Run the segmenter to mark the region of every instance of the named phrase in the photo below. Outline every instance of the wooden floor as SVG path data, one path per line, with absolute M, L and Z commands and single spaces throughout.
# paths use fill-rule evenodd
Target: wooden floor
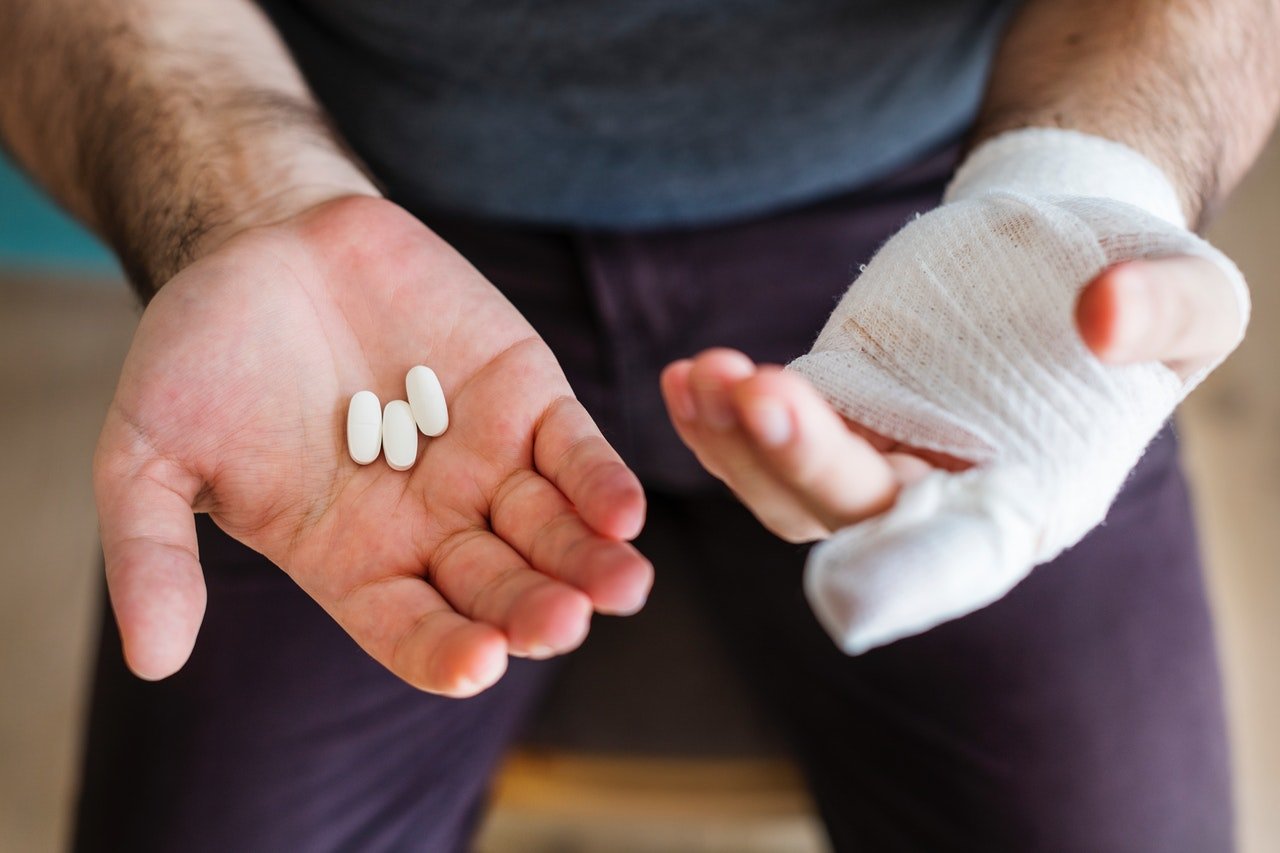
M 134 321 L 134 312 L 123 288 L 33 281 L 12 273 L 0 279 L 0 540 L 5 546 L 0 555 L 0 851 L 54 851 L 64 844 L 97 579 L 95 529 L 88 474 L 93 441 Z M 1227 675 L 1245 853 L 1267 853 L 1280 849 L 1280 568 L 1280 244 L 1280 147 L 1274 146 L 1215 229 L 1214 239 L 1246 270 L 1255 297 L 1252 335 L 1236 356 L 1190 399 L 1182 414 L 1187 456 L 1197 486 Z M 635 772 L 620 779 L 618 762 L 603 759 L 553 767 L 546 756 L 519 756 L 505 777 L 481 846 L 486 853 L 520 850 L 735 850 L 812 851 L 821 845 L 804 799 L 795 795 L 786 765 L 630 765 Z M 569 802 L 554 789 L 534 784 L 550 766 L 564 785 L 576 779 L 596 792 L 588 802 Z

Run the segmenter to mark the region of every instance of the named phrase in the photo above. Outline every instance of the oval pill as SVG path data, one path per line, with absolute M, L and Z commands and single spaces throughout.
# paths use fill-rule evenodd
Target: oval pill
M 440 436 L 448 427 L 448 411 L 442 387 L 437 376 L 433 370 L 425 366 L 419 365 L 410 369 L 406 377 L 406 387 L 408 402 L 417 425 L 424 435 L 431 437 Z
M 362 390 L 351 397 L 347 419 L 347 443 L 349 454 L 354 461 L 361 465 L 366 465 L 376 460 L 380 452 L 382 441 L 382 407 L 378 398 L 372 391 Z
M 382 438 L 383 452 L 387 463 L 393 470 L 402 471 L 411 468 L 416 460 L 418 445 L 418 433 L 409 404 L 401 400 L 393 400 L 386 405 L 382 419 Z

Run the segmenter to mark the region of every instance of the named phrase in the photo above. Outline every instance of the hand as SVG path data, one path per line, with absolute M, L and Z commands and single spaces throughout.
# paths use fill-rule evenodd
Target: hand
M 743 354 L 728 350 L 713 350 L 669 365 L 662 377 L 663 392 L 674 426 L 708 471 L 726 483 L 767 528 L 788 541 L 813 541 L 889 508 L 902 488 L 936 467 L 959 471 L 967 462 L 906 447 L 847 421 L 834 410 L 803 377 L 774 366 L 756 366 Z M 1197 257 L 1179 257 L 1120 264 L 1106 271 L 1082 290 L 1075 317 L 1083 341 L 1102 361 L 1115 364 L 1161 360 L 1185 378 L 1227 353 L 1235 342 L 1240 323 L 1239 309 L 1230 283 L 1216 265 Z
M 625 540 L 635 537 L 644 522 L 644 498 L 638 482 L 592 424 L 544 342 L 492 285 L 446 244 L 402 210 L 380 199 L 351 197 L 328 202 L 277 224 L 244 231 L 178 274 L 155 298 L 141 320 L 96 450 L 95 484 L 108 584 L 130 667 L 143 678 L 163 678 L 180 668 L 190 653 L 206 605 L 192 511 L 208 512 L 217 525 L 282 568 L 378 661 L 420 689 L 455 696 L 472 695 L 499 680 L 509 654 L 544 657 L 572 650 L 584 639 L 592 611 L 625 614 L 643 606 L 653 569 Z M 385 401 L 403 397 L 405 372 L 418 362 L 431 365 L 441 378 L 452 412 L 449 432 L 426 443 L 413 470 L 395 473 L 381 461 L 361 468 L 345 452 L 345 412 L 351 394 L 367 387 Z

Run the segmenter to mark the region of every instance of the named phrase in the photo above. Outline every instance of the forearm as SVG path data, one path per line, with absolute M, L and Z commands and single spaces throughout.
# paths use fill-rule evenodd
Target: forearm
M 1037 126 L 1069 128 L 1105 137 L 1130 145 L 1161 167 L 1175 184 L 1189 222 L 1202 224 L 1241 178 L 1265 142 L 1280 106 L 1280 2 L 1265 0 L 1029 0 L 1013 20 L 995 60 L 992 76 L 973 140 L 975 144 L 1006 130 Z
M 16 159 L 73 214 L 114 246 L 129 276 L 145 300 L 174 273 L 242 227 L 275 219 L 328 197 L 377 191 L 337 140 L 270 23 L 249 0 L 0 0 L 0 137 Z

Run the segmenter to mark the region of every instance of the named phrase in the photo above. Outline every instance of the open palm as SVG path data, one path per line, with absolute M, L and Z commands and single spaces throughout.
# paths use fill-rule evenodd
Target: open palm
M 543 657 L 574 649 L 585 637 L 592 611 L 629 614 L 642 606 L 652 580 L 651 566 L 626 542 L 643 524 L 644 498 L 639 485 L 575 399 L 550 350 L 501 294 L 454 251 L 401 209 L 379 199 L 349 198 L 323 205 L 287 222 L 241 233 L 167 283 L 143 316 L 104 427 L 95 460 L 95 482 L 110 591 L 131 667 L 143 677 L 164 677 L 181 666 L 189 653 L 206 604 L 191 510 L 207 511 L 222 529 L 278 564 L 374 657 L 414 686 L 442 694 L 470 695 L 497 681 L 509 654 Z M 380 461 L 359 467 L 345 454 L 344 426 L 347 401 L 356 390 L 371 389 L 384 401 L 404 397 L 404 372 L 419 363 L 430 365 L 440 377 L 452 411 L 450 431 L 425 443 L 415 468 L 397 473 Z

